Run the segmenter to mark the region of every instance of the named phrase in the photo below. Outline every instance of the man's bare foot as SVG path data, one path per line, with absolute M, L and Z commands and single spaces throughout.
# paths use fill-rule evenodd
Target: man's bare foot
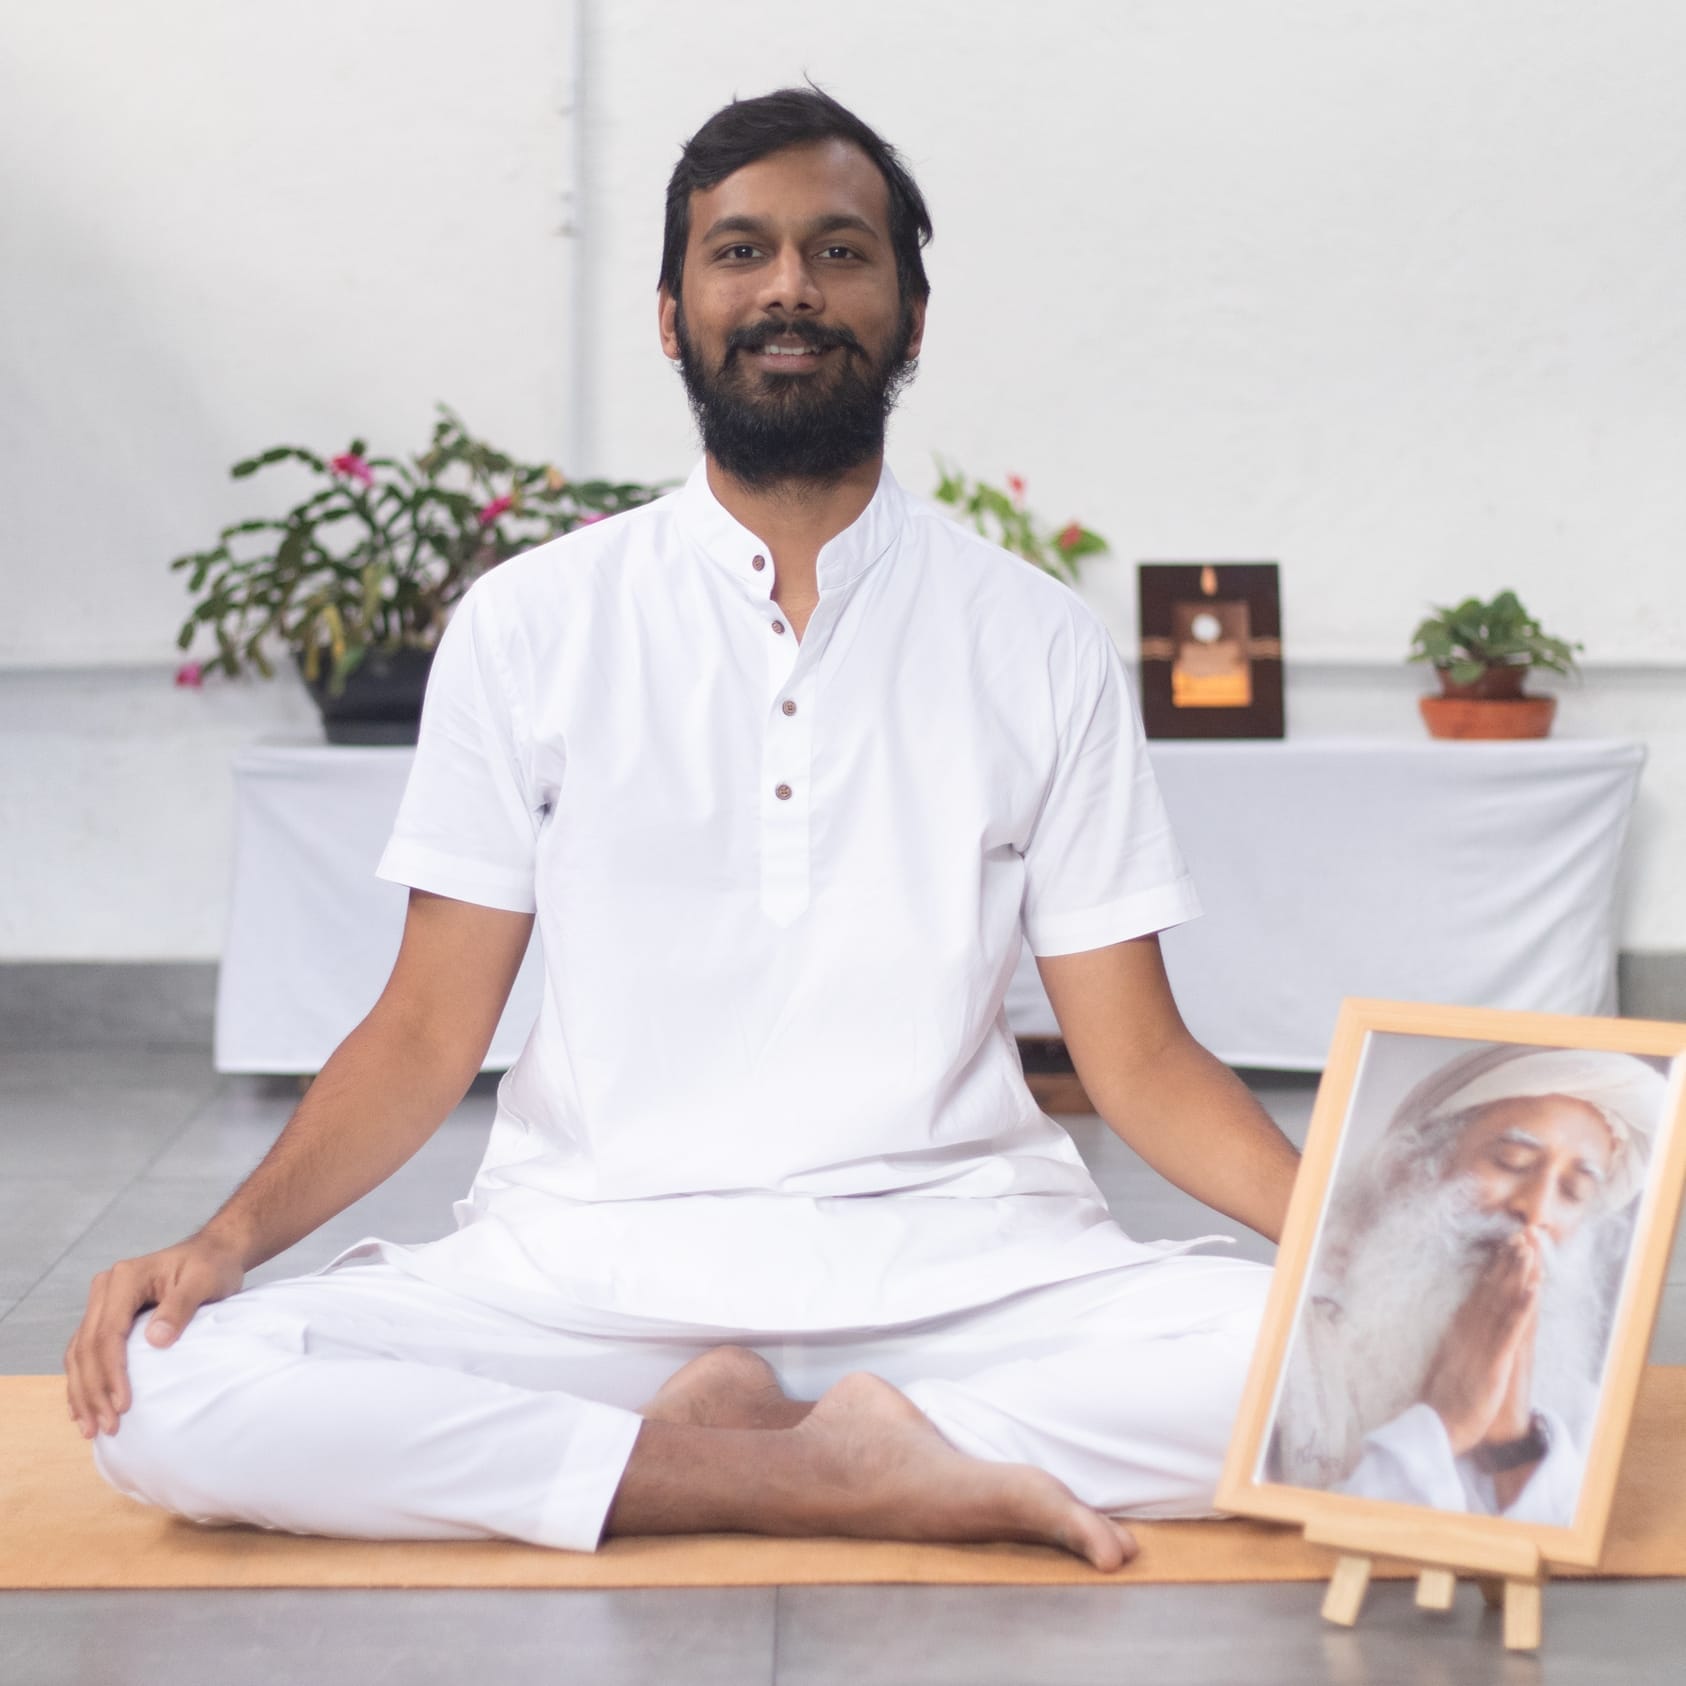
M 738 1346 L 717 1347 L 682 1366 L 639 1412 L 645 1419 L 713 1428 L 782 1429 L 795 1427 L 814 1408 L 812 1402 L 793 1400 L 783 1393 L 772 1367 L 754 1351 Z
M 810 1442 L 821 1479 L 815 1505 L 834 1504 L 848 1534 L 927 1541 L 1026 1541 L 1056 1545 L 1088 1560 L 1095 1568 L 1112 1571 L 1136 1555 L 1136 1541 L 1126 1528 L 1084 1505 L 1054 1476 L 1027 1465 L 988 1462 L 952 1448 L 914 1403 L 883 1379 L 861 1371 L 844 1377 L 823 1395 L 794 1434 Z
M 769 1433 L 710 1427 L 661 1415 L 668 1387 L 651 1404 L 605 1521 L 605 1535 L 660 1534 L 734 1531 L 779 1536 L 838 1536 L 936 1542 L 1028 1541 L 1059 1546 L 1105 1571 L 1117 1569 L 1137 1552 L 1130 1532 L 1080 1502 L 1059 1480 L 1030 1466 L 977 1459 L 954 1449 L 910 1400 L 881 1378 L 855 1372 L 836 1382 L 794 1427 Z

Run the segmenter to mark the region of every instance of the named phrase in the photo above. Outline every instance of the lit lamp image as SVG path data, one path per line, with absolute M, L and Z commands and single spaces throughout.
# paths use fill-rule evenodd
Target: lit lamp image
M 1216 570 L 1208 565 L 1201 570 L 1202 600 L 1175 602 L 1172 611 L 1172 636 L 1175 652 L 1172 664 L 1172 703 L 1177 708 L 1246 708 L 1253 702 L 1253 690 L 1249 655 L 1250 615 L 1246 601 L 1218 599 Z

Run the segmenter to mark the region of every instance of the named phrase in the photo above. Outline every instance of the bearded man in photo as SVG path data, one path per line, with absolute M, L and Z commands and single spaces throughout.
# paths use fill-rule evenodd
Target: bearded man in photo
M 1288 1364 L 1271 1452 L 1272 1479 L 1372 1498 L 1555 1525 L 1572 1522 L 1633 1220 L 1667 1083 L 1655 1066 L 1629 1053 L 1507 1047 L 1483 1049 L 1439 1069 L 1407 1095 L 1369 1156 L 1334 1193 Z

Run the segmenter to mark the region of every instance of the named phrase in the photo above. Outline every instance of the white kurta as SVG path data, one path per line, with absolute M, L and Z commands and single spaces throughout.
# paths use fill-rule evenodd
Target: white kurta
M 370 1239 L 311 1276 L 263 1284 L 201 1311 L 167 1350 L 130 1336 L 134 1407 L 94 1448 L 98 1468 L 124 1493 L 202 1520 L 387 1539 L 504 1536 L 584 1550 L 595 1545 L 643 1422 L 636 1409 L 683 1363 L 730 1338 L 756 1347 L 795 1397 L 814 1398 L 855 1368 L 896 1384 L 950 1443 L 975 1457 L 1035 1463 L 1095 1507 L 1154 1516 L 1207 1511 L 1269 1280 L 1263 1267 L 1131 1242 L 1115 1224 L 1066 1133 L 1039 1111 L 1024 1084 L 1002 1000 L 1025 934 L 1038 955 L 1084 950 L 1163 928 L 1197 911 L 1149 773 L 1124 671 L 1104 629 L 1067 588 L 905 498 L 887 474 L 863 517 L 820 554 L 820 597 L 799 646 L 772 599 L 772 560 L 715 502 L 699 472 L 681 493 L 508 562 L 470 590 L 436 656 L 415 764 L 382 874 L 454 898 L 538 914 L 545 962 L 544 1006 L 527 1046 L 502 1083 L 489 1148 L 451 1236 L 417 1248 Z
M 1584 1458 L 1561 1418 L 1546 1410 L 1548 1450 L 1508 1509 L 1501 1509 L 1493 1477 L 1480 1468 L 1473 1457 L 1456 1455 L 1441 1418 L 1432 1407 L 1419 1402 L 1365 1437 L 1357 1466 L 1334 1490 L 1358 1496 L 1563 1527 L 1572 1525 L 1584 1470 Z
M 457 899 L 537 914 L 545 965 L 543 1006 L 528 1044 L 502 1082 L 489 1148 L 451 1237 L 422 1248 L 372 1242 L 352 1251 L 539 1315 L 556 1304 L 675 1326 L 787 1331 L 899 1325 L 1176 1250 L 1124 1236 L 1064 1131 L 1039 1110 L 1026 1087 L 1002 1004 L 1023 940 L 1040 956 L 1090 949 L 1165 928 L 1199 911 L 1155 788 L 1124 667 L 1099 619 L 1066 586 L 904 495 L 887 470 L 868 509 L 818 556 L 819 601 L 798 643 L 773 596 L 777 570 L 766 546 L 715 501 L 700 466 L 679 492 L 508 561 L 469 590 L 438 649 L 410 781 L 380 875 Z

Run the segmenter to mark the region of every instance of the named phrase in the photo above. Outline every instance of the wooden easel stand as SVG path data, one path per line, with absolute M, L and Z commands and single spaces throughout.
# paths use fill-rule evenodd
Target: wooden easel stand
M 1333 1623 L 1350 1627 L 1356 1622 L 1371 1577 L 1373 1557 L 1380 1556 L 1420 1564 L 1416 1602 L 1422 1609 L 1449 1610 L 1459 1573 L 1477 1580 L 1488 1607 L 1504 1606 L 1504 1647 L 1509 1650 L 1536 1650 L 1542 1642 L 1542 1591 L 1548 1572 L 1536 1545 L 1524 1540 L 1499 1539 L 1442 1519 L 1426 1524 L 1413 1519 L 1379 1521 L 1370 1517 L 1354 1524 L 1328 1519 L 1306 1524 L 1306 1542 L 1340 1552 L 1322 1608 L 1323 1617 Z

